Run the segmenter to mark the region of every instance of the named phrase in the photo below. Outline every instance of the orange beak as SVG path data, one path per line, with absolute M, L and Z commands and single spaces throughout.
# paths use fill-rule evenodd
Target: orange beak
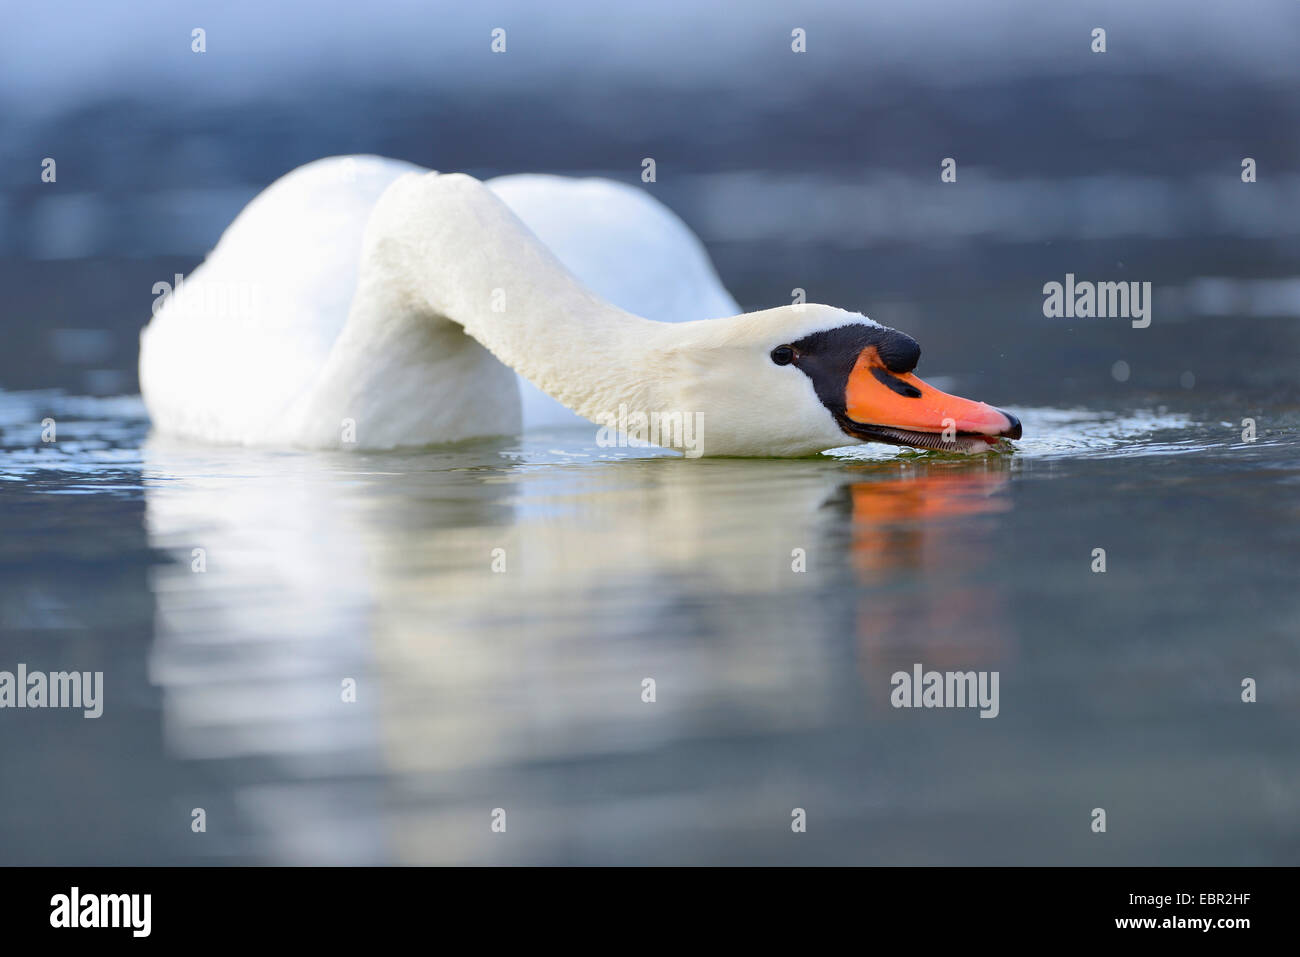
M 853 425 L 861 428 L 867 438 L 932 448 L 972 445 L 971 438 L 992 445 L 1002 438 L 1019 439 L 1023 432 L 1018 418 L 987 404 L 947 394 L 927 384 L 913 374 L 891 372 L 880 358 L 875 345 L 862 350 L 848 378 L 845 395 L 845 412 Z M 908 433 L 923 433 L 920 439 Z

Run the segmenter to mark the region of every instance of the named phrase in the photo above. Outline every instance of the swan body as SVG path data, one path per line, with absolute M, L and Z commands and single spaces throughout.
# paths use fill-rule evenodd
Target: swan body
M 295 169 L 262 192 L 234 220 L 206 261 L 186 280 L 187 292 L 165 299 L 142 340 L 141 382 L 159 429 L 211 441 L 266 445 L 278 431 L 270 424 L 313 381 L 345 323 L 356 286 L 363 231 L 379 195 L 401 175 L 428 171 L 401 160 L 361 156 L 325 158 Z M 740 308 L 721 284 L 700 241 L 680 219 L 642 190 L 609 180 L 523 174 L 494 178 L 485 184 L 595 293 L 630 312 L 666 322 L 736 314 Z M 584 420 L 518 376 L 523 427 L 585 424 Z
M 799 455 L 872 439 L 911 445 L 940 431 L 939 412 L 951 412 L 963 441 L 1011 433 L 1013 419 L 989 407 L 939 393 L 909 374 L 920 352 L 912 340 L 859 314 L 822 305 L 802 304 L 742 315 L 714 272 L 701 243 L 678 218 L 639 189 L 606 181 L 523 175 L 486 182 L 372 156 L 322 159 L 287 174 L 256 197 L 231 223 L 206 261 L 160 305 L 141 337 L 141 390 L 157 430 L 207 441 L 265 446 L 395 448 L 517 433 L 522 427 L 583 419 L 604 424 L 623 412 L 694 416 L 707 431 L 702 444 L 709 455 Z

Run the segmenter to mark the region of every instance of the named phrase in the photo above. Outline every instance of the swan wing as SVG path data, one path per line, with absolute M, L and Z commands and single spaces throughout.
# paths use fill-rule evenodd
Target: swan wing
M 295 169 L 259 193 L 230 224 L 206 259 L 163 301 L 141 336 L 140 385 L 151 416 L 159 430 L 215 442 L 254 444 L 288 441 L 276 431 L 286 425 L 288 407 L 314 382 L 346 320 L 357 282 L 358 263 L 365 224 L 380 195 L 398 176 L 421 168 L 404 162 L 370 156 L 324 158 Z

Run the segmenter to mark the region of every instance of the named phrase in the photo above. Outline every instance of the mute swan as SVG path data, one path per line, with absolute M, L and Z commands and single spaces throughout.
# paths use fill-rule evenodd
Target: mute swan
M 1016 418 L 984 404 L 940 393 L 911 374 L 921 351 L 913 339 L 855 313 L 819 304 L 797 304 L 743 315 L 718 282 L 701 244 L 675 216 L 629 186 L 549 177 L 508 177 L 485 184 L 465 174 L 442 174 L 379 157 L 337 157 L 309 163 L 274 182 L 236 217 L 208 258 L 161 306 L 141 335 L 140 382 L 146 405 L 158 430 L 213 442 L 271 446 L 393 448 L 517 433 L 524 422 L 515 373 L 586 419 L 608 425 L 616 412 L 699 422 L 698 455 L 795 456 L 868 441 L 971 452 L 1022 433 Z

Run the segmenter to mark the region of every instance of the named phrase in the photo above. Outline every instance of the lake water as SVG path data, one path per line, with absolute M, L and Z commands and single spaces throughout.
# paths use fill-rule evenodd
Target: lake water
M 1260 421 L 1256 441 L 1242 442 L 1241 405 L 1207 398 L 1146 408 L 1094 399 L 1075 409 L 1007 406 L 1025 425 L 1014 451 L 964 458 L 870 446 L 799 460 L 686 460 L 655 450 L 597 448 L 594 428 L 399 454 L 266 452 L 182 444 L 152 436 L 138 398 L 90 399 L 53 392 L 0 392 L 0 601 L 5 639 L 0 669 L 104 671 L 104 715 L 16 709 L 0 713 L 0 843 L 6 863 L 963 863 L 1282 864 L 1300 857 L 1300 772 L 1295 739 L 1300 700 L 1300 611 L 1295 562 L 1300 543 L 1300 461 L 1293 404 Z M 892 674 L 923 668 L 999 673 L 999 710 L 891 708 Z M 57 442 L 41 442 L 43 417 L 57 420 Z M 792 809 L 806 810 L 807 833 L 791 832 Z M 1093 808 L 1106 809 L 1107 833 L 1092 833 Z M 1246 677 L 1258 682 L 1258 702 L 1241 702 Z M 191 831 L 193 809 L 205 810 L 206 833 Z M 1105 548 L 1106 572 L 1093 572 L 1095 548 Z M 505 833 L 493 832 L 494 809 L 505 810 Z

